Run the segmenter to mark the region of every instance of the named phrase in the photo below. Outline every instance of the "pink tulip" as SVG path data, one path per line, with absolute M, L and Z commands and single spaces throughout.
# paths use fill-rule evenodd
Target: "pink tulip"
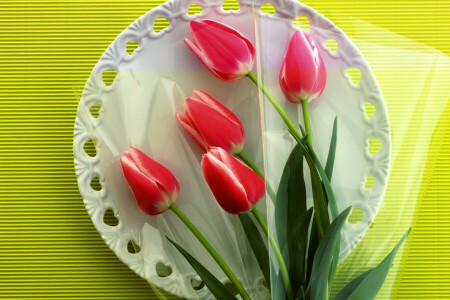
M 265 194 L 265 183 L 254 171 L 223 149 L 214 147 L 209 149 L 207 153 L 203 155 L 201 166 L 203 171 L 204 176 L 218 203 L 224 210 L 231 214 L 239 214 L 251 210 Z
M 199 90 L 194 90 L 192 96 L 186 99 L 184 105 L 184 112 L 178 112 L 176 115 L 178 121 L 183 127 L 193 138 L 205 153 L 209 147 L 220 147 L 233 154 L 236 154 L 242 151 L 244 145 L 245 135 L 244 129 L 240 121 L 234 114 L 223 105 L 206 93 Z
M 229 81 L 234 81 L 246 76 L 252 69 L 255 56 L 255 51 L 253 46 L 248 39 L 244 37 L 241 33 L 230 27 L 221 23 L 211 20 L 203 20 L 201 21 L 191 21 L 190 25 L 191 29 L 191 40 L 185 39 L 186 44 L 203 63 L 212 74 L 222 80 Z
M 145 213 L 151 215 L 157 215 L 163 212 L 169 208 L 171 204 L 175 202 L 180 190 L 179 184 L 173 174 L 166 168 L 153 160 L 145 154 L 136 148 L 130 147 L 129 152 L 125 152 L 120 160 L 125 177 L 136 199 L 141 210 Z
M 299 103 L 304 100 L 312 101 L 320 96 L 326 84 L 326 69 L 318 49 L 315 43 L 309 35 L 304 30 L 297 30 L 290 40 L 283 64 L 279 76 L 279 81 L 281 88 L 284 93 L 287 100 L 293 103 Z

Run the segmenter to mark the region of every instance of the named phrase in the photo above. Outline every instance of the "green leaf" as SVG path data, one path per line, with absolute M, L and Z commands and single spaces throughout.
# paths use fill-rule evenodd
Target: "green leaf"
M 338 211 L 336 202 L 332 188 L 327 176 L 319 160 L 312 147 L 307 143 L 302 142 L 302 144 L 307 150 L 305 153 L 305 158 L 307 159 L 308 165 L 312 168 L 312 164 L 316 166 L 317 171 L 319 174 L 324 186 L 326 192 L 327 200 L 329 204 L 333 220 L 338 216 Z
M 358 286 L 367 276 L 371 271 L 372 270 L 368 270 L 356 278 L 348 284 L 335 296 L 334 300 L 347 300 L 348 298 Z M 366 299 L 369 300 L 371 299 Z
M 278 272 L 278 275 L 273 265 L 271 265 L 271 274 L 273 282 L 272 297 L 272 299 L 286 299 L 286 290 L 283 278 L 281 272 Z
M 302 123 L 299 123 L 299 127 L 303 138 L 304 137 L 306 136 L 306 133 L 302 125 L 300 124 Z
M 336 244 L 333 255 L 333 258 L 331 266 L 328 280 L 330 281 L 328 283 L 331 287 L 334 277 L 337 267 L 339 261 L 340 253 L 340 238 Z
M 396 246 L 394 248 L 378 266 L 365 272 L 351 282 L 338 293 L 334 299 L 335 300 L 373 300 L 381 288 L 393 263 L 395 257 L 399 249 L 411 231 L 411 227 L 403 236 Z
M 310 163 L 307 165 L 309 165 L 311 176 L 311 180 L 313 199 L 314 209 L 317 223 L 316 224 L 319 236 L 319 241 L 321 237 L 323 237 L 324 233 L 328 228 L 330 224 L 328 210 L 328 201 L 323 189 L 323 185 L 319 175 L 316 168 L 314 164 Z
M 178 250 L 186 259 L 189 263 L 194 269 L 203 281 L 213 295 L 218 299 L 224 300 L 231 299 L 237 299 L 229 290 L 225 285 L 224 285 L 212 274 L 182 247 L 168 237 L 166 237 Z
M 306 209 L 306 189 L 303 174 L 303 150 L 300 145 L 296 145 L 293 149 L 286 163 L 280 182 L 277 193 L 277 200 L 275 206 L 275 223 L 278 241 L 280 250 L 287 247 L 287 241 L 292 238 L 292 232 L 291 232 L 298 221 L 298 217 L 305 213 Z
M 337 115 L 334 120 L 332 135 L 326 164 L 325 169 L 325 173 L 327 176 L 329 181 L 331 182 L 332 174 L 334 165 L 336 148 L 337 140 Z
M 243 213 L 238 215 L 245 232 L 247 238 L 254 254 L 260 267 L 267 284 L 270 288 L 270 276 L 269 257 L 267 248 L 261 236 L 260 232 L 256 226 L 249 213 Z
M 310 208 L 299 218 L 292 231 L 293 234 L 291 240 L 290 238 L 288 242 L 289 246 L 290 260 L 290 269 L 289 267 L 290 278 L 293 289 L 294 294 L 297 294 L 301 287 L 306 285 L 306 266 L 307 250 L 308 235 L 309 227 L 313 213 L 313 208 Z
M 311 224 L 311 228 L 308 246 L 308 259 L 306 262 L 306 268 L 307 272 L 306 279 L 306 286 L 308 286 L 310 281 L 312 271 L 313 261 L 315 254 L 319 245 L 319 241 L 317 232 L 316 227 L 317 225 L 315 216 L 313 215 Z
M 295 298 L 295 300 L 306 300 L 306 298 L 304 288 L 305 287 L 301 286 Z
M 340 240 L 341 234 L 341 230 L 351 210 L 351 206 L 340 214 L 331 224 L 320 243 L 314 258 L 310 283 L 308 287 L 310 295 L 309 299 L 326 299 L 328 291 L 328 282 L 330 271 L 335 249 Z

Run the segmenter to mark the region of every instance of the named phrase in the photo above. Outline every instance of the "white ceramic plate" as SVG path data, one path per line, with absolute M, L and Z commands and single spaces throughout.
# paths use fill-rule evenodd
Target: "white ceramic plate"
M 206 287 L 194 290 L 198 278 L 180 255 L 165 242 L 165 235 L 170 235 L 198 258 L 225 283 L 226 278 L 199 244 L 170 211 L 154 218 L 141 213 L 123 177 L 119 161 L 121 154 L 130 146 L 138 147 L 169 168 L 179 180 L 182 189 L 177 203 L 220 252 L 255 299 L 267 298 L 268 292 L 263 286 L 260 272 L 235 218 L 224 213 L 218 206 L 203 179 L 199 165 L 201 153 L 198 148 L 177 125 L 174 115 L 194 87 L 204 90 L 233 110 L 242 121 L 246 131 L 245 151 L 261 166 L 265 163 L 268 179 L 276 187 L 283 165 L 293 145 L 274 111 L 262 99 L 263 133 L 264 143 L 260 139 L 261 135 L 259 94 L 254 85 L 246 79 L 231 83 L 223 82 L 213 77 L 183 43 L 183 38 L 189 36 L 189 20 L 206 18 L 217 20 L 236 28 L 255 43 L 255 27 L 258 39 L 258 72 L 262 75 L 266 84 L 294 120 L 300 120 L 298 106 L 287 103 L 277 85 L 278 71 L 289 39 L 295 29 L 293 21 L 296 17 L 307 16 L 311 25 L 309 32 L 318 45 L 328 71 L 327 86 L 322 96 L 310 105 L 314 145 L 322 162 L 326 158 L 334 115 L 339 117 L 338 146 L 332 183 L 340 211 L 352 204 L 362 210 L 363 218 L 358 224 L 345 224 L 341 249 L 341 259 L 345 258 L 361 239 L 372 222 L 380 205 L 387 184 L 391 147 L 389 122 L 385 103 L 376 80 L 363 56 L 345 34 L 326 18 L 299 2 L 287 0 L 240 0 L 240 11 L 223 11 L 221 0 L 171 0 L 141 17 L 120 34 L 104 53 L 95 67 L 86 85 L 79 104 L 74 133 L 74 158 L 80 191 L 93 222 L 105 241 L 118 257 L 134 271 L 157 286 L 173 294 L 188 298 L 212 298 Z M 154 19 L 162 16 L 170 21 L 170 26 L 157 34 L 152 30 Z M 361 81 L 357 84 L 352 84 L 345 71 L 352 66 L 361 70 Z M 89 139 L 97 140 L 97 155 L 91 158 L 82 148 Z M 108 70 L 115 70 L 119 73 L 110 87 L 104 84 L 101 74 Z M 116 227 L 103 223 L 104 214 L 111 209 L 120 222 Z M 381 141 L 381 150 L 373 155 L 369 154 L 369 137 L 375 137 Z M 260 7 L 268 2 L 272 3 L 276 10 L 275 16 L 260 12 Z M 193 2 L 204 8 L 201 14 L 189 16 L 187 10 Z M 132 239 L 142 248 L 138 254 L 130 253 L 127 246 Z M 328 39 L 337 40 L 338 50 L 334 53 L 323 44 Z M 376 110 L 373 116 L 367 117 L 364 107 L 365 101 L 373 104 Z M 139 42 L 139 47 L 129 56 L 125 46 L 131 41 Z M 97 192 L 89 185 L 96 176 L 100 179 L 102 190 Z M 367 175 L 375 177 L 375 184 L 370 190 L 364 187 Z M 95 118 L 88 110 L 94 105 L 100 105 L 99 117 Z M 259 209 L 266 210 L 263 203 Z

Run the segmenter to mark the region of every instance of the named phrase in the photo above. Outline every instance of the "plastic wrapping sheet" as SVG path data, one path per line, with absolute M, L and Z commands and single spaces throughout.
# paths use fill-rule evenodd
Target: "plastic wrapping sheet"
M 394 246 L 408 227 L 412 227 L 412 232 L 404 247 L 399 250 L 398 256 L 378 297 L 382 299 L 394 299 L 400 289 L 413 289 L 413 287 L 402 286 L 405 262 L 414 257 L 414 250 L 410 247 L 415 235 L 415 226 L 419 217 L 418 210 L 431 183 L 429 175 L 424 171 L 432 169 L 440 162 L 438 149 L 446 140 L 438 141 L 443 126 L 448 126 L 449 114 L 449 96 L 450 60 L 446 55 L 430 47 L 365 22 L 354 19 L 355 27 L 368 29 L 375 36 L 383 35 L 384 42 L 380 43 L 370 36 L 357 35 L 353 41 L 362 52 L 368 61 L 379 82 L 386 100 L 391 128 L 392 147 L 390 176 L 382 204 L 376 218 L 359 245 L 341 265 L 336 278 L 335 292 L 347 282 L 370 267 L 375 266 Z M 439 194 L 433 201 L 437 212 L 444 203 L 440 201 Z M 435 243 L 438 235 L 431 233 L 436 229 L 430 228 L 429 243 Z M 421 261 L 425 262 L 427 257 L 421 257 Z M 439 247 L 436 243 L 435 251 L 439 251 Z
M 393 248 L 408 228 L 412 228 L 410 239 L 414 236 L 414 228 L 417 218 L 417 208 L 430 181 L 425 178 L 425 164 L 438 164 L 439 157 L 432 157 L 436 150 L 430 148 L 431 140 L 438 125 L 444 126 L 450 117 L 448 113 L 450 62 L 449 57 L 434 49 L 354 18 L 355 28 L 364 28 L 361 32 L 373 32 L 372 36 L 362 36 L 352 40 L 370 65 L 361 64 L 358 53 L 351 49 L 351 43 L 341 42 L 342 33 L 319 26 L 311 26 L 308 32 L 317 44 L 327 68 L 327 85 L 321 97 L 309 104 L 312 132 L 313 145 L 323 166 L 326 162 L 332 130 L 334 117 L 338 117 L 338 139 L 335 166 L 331 182 L 340 212 L 351 204 L 354 209 L 343 229 L 340 263 L 332 288 L 332 296 L 360 274 L 377 265 Z M 274 54 L 274 44 L 285 49 L 294 30 L 290 19 L 274 16 L 286 30 L 278 29 L 270 20 L 256 16 L 259 61 L 258 78 L 276 98 L 294 123 L 303 123 L 301 104 L 287 103 L 279 86 L 278 77 L 284 56 Z M 274 189 L 278 187 L 285 162 L 296 143 L 287 131 L 286 126 L 264 95 L 260 92 L 265 169 L 266 178 Z M 410 243 L 408 239 L 397 255 L 397 259 L 377 297 L 381 299 L 394 299 L 402 281 L 402 263 L 408 259 Z M 364 78 L 371 75 L 376 76 L 385 99 L 385 105 L 376 99 L 363 85 L 377 84 Z M 268 214 L 270 230 L 276 235 L 274 206 L 268 201 Z M 308 202 L 312 207 L 312 196 L 308 167 L 304 167 Z M 275 256 L 271 252 L 272 274 L 272 285 L 279 274 Z M 384 44 L 379 44 L 373 37 L 384 36 Z M 329 40 L 339 40 L 331 48 L 327 47 Z M 280 33 L 275 41 L 267 37 L 273 37 L 275 31 Z
M 185 21 L 169 34 L 171 38 L 155 40 L 151 47 L 143 47 L 136 49 L 135 59 L 118 67 L 117 75 L 109 87 L 103 81 L 108 67 L 96 66 L 87 83 L 79 103 L 78 120 L 84 134 L 81 143 L 89 139 L 95 140 L 97 155 L 91 167 L 79 171 L 80 188 L 87 208 L 96 226 L 111 249 L 136 272 L 154 285 L 172 293 L 188 298 L 205 297 L 209 294 L 206 287 L 200 286 L 199 291 L 192 289 L 201 282 L 195 272 L 175 248 L 166 241 L 166 235 L 172 238 L 197 258 L 202 264 L 222 281 L 227 283 L 227 278 L 204 248 L 170 210 L 158 216 L 148 216 L 141 212 L 133 195 L 124 178 L 120 163 L 120 157 L 130 146 L 138 148 L 170 170 L 180 183 L 181 191 L 176 203 L 179 207 L 200 230 L 233 270 L 253 299 L 261 299 L 268 296 L 268 290 L 263 287 L 262 274 L 247 241 L 238 217 L 224 212 L 217 203 L 204 179 L 200 164 L 203 152 L 176 121 L 175 112 L 183 110 L 183 102 L 196 88 L 206 92 L 232 110 L 242 122 L 246 133 L 244 150 L 258 166 L 263 167 L 259 104 L 256 87 L 248 79 L 230 83 L 220 81 L 209 73 L 184 44 L 183 39 L 188 36 L 189 22 Z M 229 25 L 238 27 L 251 39 L 253 35 L 253 21 L 232 18 Z M 103 224 L 103 215 L 107 209 L 112 209 L 120 222 L 116 229 Z M 102 191 L 96 192 L 87 186 L 92 178 L 98 176 L 103 187 Z M 127 242 L 133 240 L 141 251 L 135 254 L 127 251 Z M 157 270 L 161 264 L 171 269 L 168 274 L 158 274 Z M 95 105 L 101 105 L 96 119 L 89 110 Z M 258 206 L 260 211 L 265 215 L 265 204 L 262 200 Z
M 180 182 L 181 191 L 177 204 L 209 240 L 235 272 L 253 299 L 267 298 L 268 294 L 262 283 L 262 275 L 237 218 L 224 212 L 218 205 L 204 180 L 200 166 L 202 151 L 176 122 L 175 112 L 182 110 L 184 100 L 196 89 L 205 91 L 233 111 L 244 125 L 246 136 L 244 151 L 265 172 L 268 183 L 276 189 L 287 157 L 295 144 L 278 116 L 254 84 L 246 78 L 233 82 L 222 82 L 211 75 L 182 42 L 188 35 L 189 22 L 185 20 L 163 38 L 152 42 L 151 47 L 139 46 L 134 59 L 119 65 L 118 74 L 110 88 L 103 86 L 102 75 L 109 68 L 97 67 L 92 73 L 79 104 L 77 123 L 85 134 L 79 141 L 94 139 L 98 154 L 93 161 L 78 167 L 80 188 L 88 210 L 99 232 L 117 256 L 151 284 L 187 298 L 205 298 L 208 294 L 205 287 L 197 291 L 191 288 L 200 282 L 193 270 L 179 253 L 166 242 L 165 235 L 171 237 L 191 253 L 215 275 L 226 283 L 226 277 L 208 254 L 171 211 L 155 217 L 141 213 L 122 173 L 119 157 L 131 146 L 138 148 L 168 168 Z M 378 189 L 377 204 L 372 207 L 370 219 L 364 214 L 365 202 L 360 203 L 362 215 L 355 211 L 350 221 L 365 228 L 354 239 L 348 229 L 349 246 L 342 251 L 342 260 L 333 287 L 333 294 L 360 273 L 377 264 L 393 247 L 407 228 L 412 226 L 414 235 L 415 207 L 419 204 L 424 167 L 429 153 L 430 138 L 441 118 L 448 117 L 448 91 L 449 58 L 427 47 L 422 51 L 408 50 L 407 44 L 413 42 L 386 32 L 403 47 L 398 48 L 378 44 L 364 38 L 352 40 L 364 55 L 371 67 L 362 70 L 363 81 L 365 72 L 376 74 L 387 105 L 374 108 L 364 105 L 366 99 L 358 98 L 360 91 L 354 87 L 331 51 L 321 46 L 328 70 L 328 84 L 323 96 L 310 105 L 314 147 L 322 163 L 326 157 L 334 116 L 338 115 L 338 148 L 336 160 L 336 175 L 332 182 L 340 210 L 361 200 L 357 196 L 366 187 L 367 175 L 375 176 L 375 184 L 385 181 L 385 185 Z M 301 107 L 286 102 L 278 86 L 278 74 L 287 43 L 295 27 L 291 26 L 292 21 L 277 17 L 261 19 L 258 12 L 251 11 L 245 18 L 230 15 L 219 20 L 238 29 L 256 45 L 257 57 L 254 72 L 276 97 L 294 122 L 302 122 Z M 390 131 L 389 138 L 381 141 L 380 153 L 390 153 L 390 174 L 368 174 L 372 147 L 366 131 L 372 113 L 389 116 Z M 407 244 L 400 252 L 380 295 L 388 297 L 396 292 L 395 282 L 401 275 L 400 262 L 409 249 Z M 269 200 L 260 202 L 258 208 L 267 218 L 271 232 L 275 233 L 272 204 Z M 120 221 L 115 229 L 102 223 L 103 214 L 111 208 Z M 103 188 L 99 195 L 89 188 L 90 179 L 99 176 Z M 127 243 L 132 240 L 141 249 L 135 254 L 128 252 Z M 93 117 L 89 109 L 96 104 L 101 105 L 98 118 Z M 157 274 L 158 264 L 166 265 L 170 270 L 167 274 Z M 327 29 L 312 26 L 310 30 L 324 37 Z M 278 274 L 277 265 L 271 252 L 272 274 Z M 346 106 L 344 101 L 360 101 L 361 105 Z

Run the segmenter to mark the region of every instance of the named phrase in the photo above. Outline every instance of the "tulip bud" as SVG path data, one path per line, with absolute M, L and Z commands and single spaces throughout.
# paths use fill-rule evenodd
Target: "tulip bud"
M 179 184 L 173 174 L 166 168 L 149 157 L 138 149 L 130 147 L 129 152 L 125 152 L 120 160 L 125 178 L 135 197 L 141 210 L 145 213 L 151 215 L 157 215 L 163 212 L 169 208 L 171 204 L 175 202 L 180 190 Z
M 255 56 L 255 51 L 253 46 L 247 38 L 233 28 L 218 22 L 210 20 L 204 20 L 200 21 L 190 21 L 191 33 L 191 40 L 185 39 L 186 44 L 203 63 L 213 75 L 222 80 L 229 81 L 234 81 L 246 76 L 252 69 Z
M 242 151 L 244 145 L 245 135 L 244 129 L 238 118 L 229 110 L 223 105 L 209 95 L 199 90 L 194 90 L 192 96 L 186 99 L 184 105 L 184 111 L 176 114 L 177 120 L 183 127 L 194 139 L 205 153 L 209 147 L 220 147 L 233 154 L 236 154 Z
M 302 100 L 312 101 L 320 96 L 326 84 L 326 69 L 318 49 L 315 43 L 309 35 L 304 30 L 297 30 L 290 40 L 283 64 L 280 72 L 279 79 L 280 86 L 288 101 L 294 103 L 301 103 Z
M 203 155 L 201 166 L 203 171 L 204 176 L 218 203 L 224 210 L 231 214 L 239 214 L 251 210 L 265 194 L 265 183 L 254 171 L 223 149 L 214 147 L 209 149 L 207 153 Z

